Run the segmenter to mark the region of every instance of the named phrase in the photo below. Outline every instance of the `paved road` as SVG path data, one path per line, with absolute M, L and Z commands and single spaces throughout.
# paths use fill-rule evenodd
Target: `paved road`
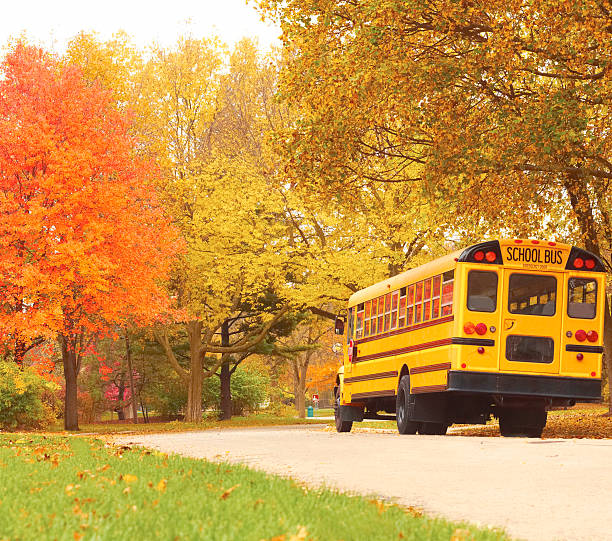
M 386 433 L 358 433 L 339 434 L 312 426 L 221 430 L 157 435 L 124 436 L 116 439 L 121 443 L 134 443 L 193 457 L 241 462 L 259 469 L 300 479 L 313 484 L 332 486 L 343 490 L 389 498 L 403 505 L 420 507 L 427 512 L 452 519 L 505 528 L 508 533 L 519 538 L 537 541 L 562 540 L 612 540 L 612 440 L 550 440 L 438 436 L 402 436 Z

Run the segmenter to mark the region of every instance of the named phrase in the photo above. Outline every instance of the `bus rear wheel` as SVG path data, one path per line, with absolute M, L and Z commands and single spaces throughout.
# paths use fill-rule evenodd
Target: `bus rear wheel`
M 410 420 L 414 405 L 414 399 L 410 392 L 410 380 L 408 375 L 404 375 L 401 379 L 398 388 L 396 403 L 396 419 L 398 430 L 400 434 L 416 434 L 417 430 L 419 427 L 419 423 Z
M 334 413 L 336 430 L 340 433 L 345 432 L 350 432 L 352 428 L 353 420 L 348 421 L 342 419 L 340 403 L 340 388 L 338 387 L 335 392 Z

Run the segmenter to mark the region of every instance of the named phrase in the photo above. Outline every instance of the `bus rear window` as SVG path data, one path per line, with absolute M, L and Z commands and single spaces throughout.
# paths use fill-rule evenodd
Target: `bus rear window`
M 556 296 L 557 282 L 555 277 L 551 276 L 526 274 L 515 273 L 510 276 L 508 302 L 509 312 L 514 314 L 548 316 L 553 316 L 556 312 Z
M 590 278 L 569 278 L 568 283 L 568 306 L 567 310 L 568 316 L 572 318 L 591 319 L 595 318 L 596 314 L 597 292 L 597 284 L 595 280 Z
M 488 312 L 495 312 L 497 308 L 497 295 L 498 277 L 496 272 L 488 271 L 481 271 L 471 270 L 468 275 L 468 283 L 467 306 L 469 311 Z

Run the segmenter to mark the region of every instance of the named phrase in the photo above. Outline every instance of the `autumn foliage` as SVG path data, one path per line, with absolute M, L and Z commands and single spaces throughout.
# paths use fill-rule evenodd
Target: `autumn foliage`
M 62 346 L 67 394 L 67 409 L 76 412 L 76 382 L 82 353 L 93 336 L 99 336 L 130 320 L 139 323 L 149 322 L 168 305 L 160 281 L 165 277 L 176 246 L 176 236 L 156 201 L 150 181 L 157 173 L 152 163 L 136 157 L 136 142 L 130 133 L 131 118 L 114 108 L 110 93 L 86 81 L 77 67 L 62 66 L 54 57 L 36 48 L 18 44 L 2 62 L 0 88 L 0 286 L 4 300 L 0 314 L 0 338 L 18 358 L 40 337 L 59 337 Z

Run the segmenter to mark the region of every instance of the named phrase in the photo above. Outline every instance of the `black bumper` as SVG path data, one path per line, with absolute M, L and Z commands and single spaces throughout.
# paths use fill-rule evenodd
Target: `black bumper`
M 521 396 L 530 396 L 564 398 L 593 401 L 601 399 L 601 379 L 595 379 L 549 376 L 457 371 L 448 371 L 448 391 L 454 391 L 470 393 L 482 393 Z

